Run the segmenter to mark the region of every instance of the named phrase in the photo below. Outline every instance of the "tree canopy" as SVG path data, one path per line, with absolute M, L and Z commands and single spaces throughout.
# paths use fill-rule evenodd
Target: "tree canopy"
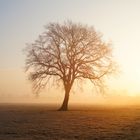
M 100 88 L 98 89 L 103 89 L 104 77 L 114 72 L 114 67 L 115 65 L 112 58 L 112 49 L 110 44 L 103 41 L 102 39 L 102 35 L 99 33 L 92 27 L 85 25 L 75 23 L 68 21 L 62 24 L 56 23 L 51 23 L 45 26 L 45 30 L 34 43 L 28 45 L 27 50 L 26 69 L 29 74 L 29 78 L 33 83 L 33 90 L 37 93 L 47 85 L 50 79 L 55 78 L 55 81 L 63 83 L 64 88 L 65 92 L 65 97 L 62 105 L 60 110 L 67 110 L 68 106 L 69 94 L 75 80 L 82 80 L 87 79 L 91 81 L 95 87 Z

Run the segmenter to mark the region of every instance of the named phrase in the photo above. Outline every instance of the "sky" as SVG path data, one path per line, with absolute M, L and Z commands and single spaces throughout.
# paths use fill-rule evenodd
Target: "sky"
M 45 25 L 51 22 L 57 22 L 62 23 L 63 21 L 70 20 L 91 26 L 94 26 L 96 30 L 102 33 L 104 41 L 111 41 L 112 43 L 114 59 L 116 60 L 119 66 L 120 73 L 112 78 L 109 78 L 107 82 L 108 86 L 108 93 L 104 98 L 100 95 L 94 94 L 92 91 L 91 84 L 82 85 L 86 88 L 82 91 L 75 91 L 79 93 L 72 93 L 70 100 L 74 102 L 83 101 L 86 99 L 89 103 L 96 102 L 113 102 L 116 98 L 123 103 L 132 99 L 137 99 L 134 101 L 138 102 L 140 98 L 140 54 L 140 38 L 140 0 L 74 0 L 76 1 L 69 0 L 60 0 L 62 1 L 54 0 L 0 0 L 0 102 L 60 102 L 63 98 L 63 91 L 54 89 L 45 89 L 37 99 L 32 92 L 31 83 L 27 80 L 27 76 L 24 71 L 25 61 L 26 57 L 23 52 L 24 48 L 25 48 L 27 43 L 32 43 L 44 30 L 44 25 Z M 90 88 L 90 90 L 86 90 Z

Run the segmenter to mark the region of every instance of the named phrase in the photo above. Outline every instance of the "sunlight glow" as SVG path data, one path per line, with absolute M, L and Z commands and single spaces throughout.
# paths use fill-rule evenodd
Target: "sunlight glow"
M 107 41 L 111 41 L 113 49 L 115 61 L 119 64 L 120 73 L 115 76 L 107 80 L 108 90 L 109 93 L 106 98 L 101 97 L 92 91 L 93 89 L 90 84 L 82 85 L 85 86 L 84 91 L 75 91 L 76 94 L 72 93 L 70 98 L 71 102 L 80 102 L 84 102 L 85 99 L 87 103 L 109 102 L 112 103 L 116 98 L 123 103 L 125 97 L 128 102 L 136 102 L 140 101 L 140 32 L 140 1 L 135 1 L 131 0 L 125 1 L 110 1 L 112 0 L 102 1 L 103 2 L 97 0 L 89 1 L 77 0 L 76 2 L 72 1 L 59 1 L 53 2 L 48 0 L 44 1 L 34 1 L 34 6 L 32 3 L 33 1 L 23 0 L 25 1 L 19 1 L 15 0 L 11 1 L 6 0 L 4 1 L 0 1 L 0 18 L 2 19 L 0 25 L 0 70 L 0 102 L 15 102 L 13 101 L 22 102 L 55 102 L 60 101 L 63 96 L 63 91 L 55 89 L 51 90 L 52 95 L 48 93 L 49 91 L 43 91 L 37 100 L 32 93 L 31 84 L 27 80 L 24 70 L 25 57 L 22 52 L 26 45 L 24 44 L 32 42 L 37 39 L 38 35 L 44 31 L 43 26 L 48 23 L 55 21 L 60 23 L 68 19 L 72 20 L 74 22 L 78 22 L 83 23 L 88 25 L 92 25 L 99 31 L 103 34 L 103 39 Z

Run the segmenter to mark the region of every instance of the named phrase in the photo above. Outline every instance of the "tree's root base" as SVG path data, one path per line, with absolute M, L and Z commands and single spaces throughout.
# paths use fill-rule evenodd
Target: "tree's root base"
M 59 108 L 58 111 L 68 111 L 68 109 L 66 108 Z

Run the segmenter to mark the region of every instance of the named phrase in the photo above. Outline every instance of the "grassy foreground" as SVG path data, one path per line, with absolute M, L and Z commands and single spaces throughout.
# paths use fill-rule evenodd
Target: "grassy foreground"
M 112 108 L 106 107 L 93 107 L 88 110 L 81 108 L 81 111 L 76 110 L 65 112 L 56 111 L 52 110 L 49 110 L 47 106 L 43 105 L 42 106 L 36 105 L 37 106 L 31 105 L 0 105 L 0 140 L 140 140 L 140 107 L 116 107 Z

